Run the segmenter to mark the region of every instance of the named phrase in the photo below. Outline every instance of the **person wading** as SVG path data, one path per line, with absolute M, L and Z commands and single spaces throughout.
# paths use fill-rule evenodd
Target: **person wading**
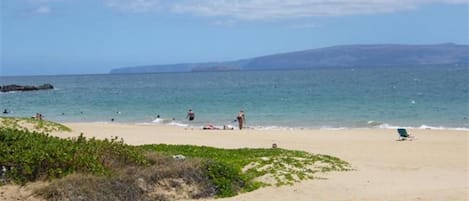
M 245 115 L 243 110 L 240 110 L 239 114 L 238 112 L 237 120 L 239 125 L 239 129 L 242 130 L 244 123 L 245 125 L 246 118 L 245 120 Z
M 189 109 L 188 113 L 186 117 L 187 119 L 188 117 L 189 121 L 193 121 L 195 118 L 195 113 L 191 110 L 193 109 Z

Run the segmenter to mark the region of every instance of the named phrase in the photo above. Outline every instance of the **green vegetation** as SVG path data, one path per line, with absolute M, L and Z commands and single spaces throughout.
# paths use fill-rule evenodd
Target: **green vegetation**
M 175 160 L 171 157 L 157 155 L 151 156 L 151 165 L 141 166 L 131 166 L 115 170 L 114 174 L 109 176 L 95 176 L 87 174 L 73 174 L 62 179 L 55 180 L 45 188 L 37 190 L 38 194 L 50 201 L 69 200 L 92 200 L 107 201 L 124 200 L 128 201 L 141 200 L 139 201 L 190 199 L 213 197 L 216 193 L 214 186 L 205 174 L 202 161 L 196 160 Z
M 223 165 L 223 167 L 212 166 L 209 170 L 209 175 L 213 175 L 212 178 L 214 182 L 219 184 L 221 196 L 230 196 L 235 195 L 238 190 L 245 191 L 251 191 L 266 185 L 275 185 L 279 186 L 289 184 L 307 179 L 313 179 L 315 173 L 319 172 L 338 171 L 350 170 L 350 166 L 347 162 L 343 161 L 338 158 L 326 155 L 311 154 L 303 151 L 296 151 L 280 149 L 250 149 L 246 148 L 240 149 L 222 149 L 202 146 L 182 145 L 161 145 L 143 145 L 142 148 L 149 151 L 154 151 L 169 155 L 182 155 L 192 158 L 199 158 L 209 160 Z M 227 184 L 226 180 L 236 183 L 242 183 L 240 190 Z
M 6 180 L 22 183 L 39 179 L 59 178 L 74 172 L 80 172 L 101 175 L 107 174 L 113 168 L 117 168 L 132 164 L 140 165 L 146 163 L 145 156 L 134 147 L 124 144 L 122 140 L 113 139 L 107 140 L 86 139 L 82 135 L 74 139 L 63 139 L 56 137 L 52 137 L 47 134 L 7 128 L 0 128 L 0 166 L 7 170 L 4 176 Z
M 131 146 L 116 138 L 111 139 L 99 140 L 92 138 L 87 139 L 83 135 L 69 139 L 54 137 L 48 134 L 24 129 L 24 121 L 31 121 L 33 124 L 48 131 L 66 130 L 67 128 L 55 123 L 46 121 L 40 122 L 34 120 L 14 118 L 2 118 L 0 128 L 0 185 L 7 183 L 17 183 L 21 184 L 42 180 L 51 181 L 46 187 L 36 190 L 37 194 L 49 200 L 70 200 L 75 197 L 84 200 L 168 200 L 234 196 L 241 192 L 248 192 L 267 185 L 282 185 L 291 184 L 302 180 L 316 178 L 315 173 L 320 172 L 350 170 L 348 163 L 332 156 L 311 154 L 306 152 L 280 149 L 222 149 L 210 147 L 185 145 L 153 145 Z M 185 157 L 174 157 L 181 154 Z
M 20 129 L 24 129 L 32 131 L 43 132 L 64 131 L 70 132 L 72 130 L 71 129 L 61 124 L 45 120 L 38 120 L 34 118 L 18 117 L 0 117 L 0 126 L 4 128 Z
M 146 152 L 141 148 L 124 144 L 122 140 L 117 139 L 105 140 L 88 139 L 82 136 L 71 139 L 64 139 L 51 136 L 47 134 L 7 128 L 0 128 L 0 183 L 15 183 L 24 184 L 31 181 L 47 180 L 51 181 L 49 185 L 36 191 L 37 194 L 49 200 L 67 200 L 79 198 L 83 200 L 169 200 L 208 197 L 216 196 L 218 192 L 216 187 L 208 175 L 207 171 L 212 164 L 201 160 L 176 160 L 169 156 L 159 154 L 155 152 Z M 214 163 L 213 167 L 224 167 L 223 164 Z

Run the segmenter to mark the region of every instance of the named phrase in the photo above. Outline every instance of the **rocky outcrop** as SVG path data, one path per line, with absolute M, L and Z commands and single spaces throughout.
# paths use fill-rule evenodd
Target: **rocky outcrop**
M 18 85 L 12 84 L 14 85 L 6 85 L 0 86 L 0 91 L 2 92 L 19 91 L 27 91 L 44 90 L 52 89 L 54 88 L 53 85 L 49 84 L 45 84 L 37 86 L 22 85 Z

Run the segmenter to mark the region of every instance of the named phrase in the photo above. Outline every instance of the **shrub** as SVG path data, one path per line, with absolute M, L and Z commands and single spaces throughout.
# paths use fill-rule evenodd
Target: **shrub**
M 193 199 L 211 197 L 215 196 L 215 189 L 203 170 L 203 162 L 199 160 L 175 160 L 170 157 L 159 155 L 152 155 L 153 164 L 149 166 L 134 166 L 121 169 L 109 176 L 79 175 L 74 174 L 58 180 L 53 181 L 50 185 L 44 188 L 37 190 L 37 193 L 48 200 L 52 201 L 67 200 L 72 201 L 77 200 L 93 200 L 112 201 L 116 200 L 127 201 L 134 201 L 159 200 L 161 201 L 183 199 Z
M 216 193 L 218 197 L 229 197 L 237 195 L 238 193 L 244 186 L 247 182 L 242 178 L 240 170 L 221 162 L 216 161 L 212 160 L 208 160 L 205 164 L 206 173 L 216 189 Z
M 107 174 L 113 168 L 122 167 L 131 164 L 144 164 L 147 162 L 143 154 L 138 148 L 126 145 L 121 141 L 116 138 L 109 140 L 97 140 L 93 138 L 87 139 L 81 135 L 77 138 L 73 139 L 64 139 L 50 136 L 47 134 L 7 128 L 0 128 L 0 168 L 7 170 L 2 175 L 2 179 L 22 183 L 39 179 L 59 178 L 74 172 L 82 172 L 100 175 Z

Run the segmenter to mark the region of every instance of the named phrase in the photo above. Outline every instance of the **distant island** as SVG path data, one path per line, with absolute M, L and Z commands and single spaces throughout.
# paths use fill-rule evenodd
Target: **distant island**
M 221 71 L 240 71 L 241 69 L 240 67 L 234 66 L 215 66 L 211 67 L 195 67 L 190 70 L 193 72 L 204 72 Z
M 450 43 L 443 44 L 429 45 L 411 45 L 389 44 L 363 45 L 349 45 L 337 46 L 277 54 L 232 61 L 220 62 L 192 63 L 154 65 L 117 68 L 110 71 L 111 74 L 128 73 L 151 73 L 174 72 L 226 71 L 260 70 L 310 69 L 334 67 L 351 67 L 355 68 L 364 67 L 383 67 L 406 66 L 445 65 L 469 65 L 469 45 L 462 45 Z

